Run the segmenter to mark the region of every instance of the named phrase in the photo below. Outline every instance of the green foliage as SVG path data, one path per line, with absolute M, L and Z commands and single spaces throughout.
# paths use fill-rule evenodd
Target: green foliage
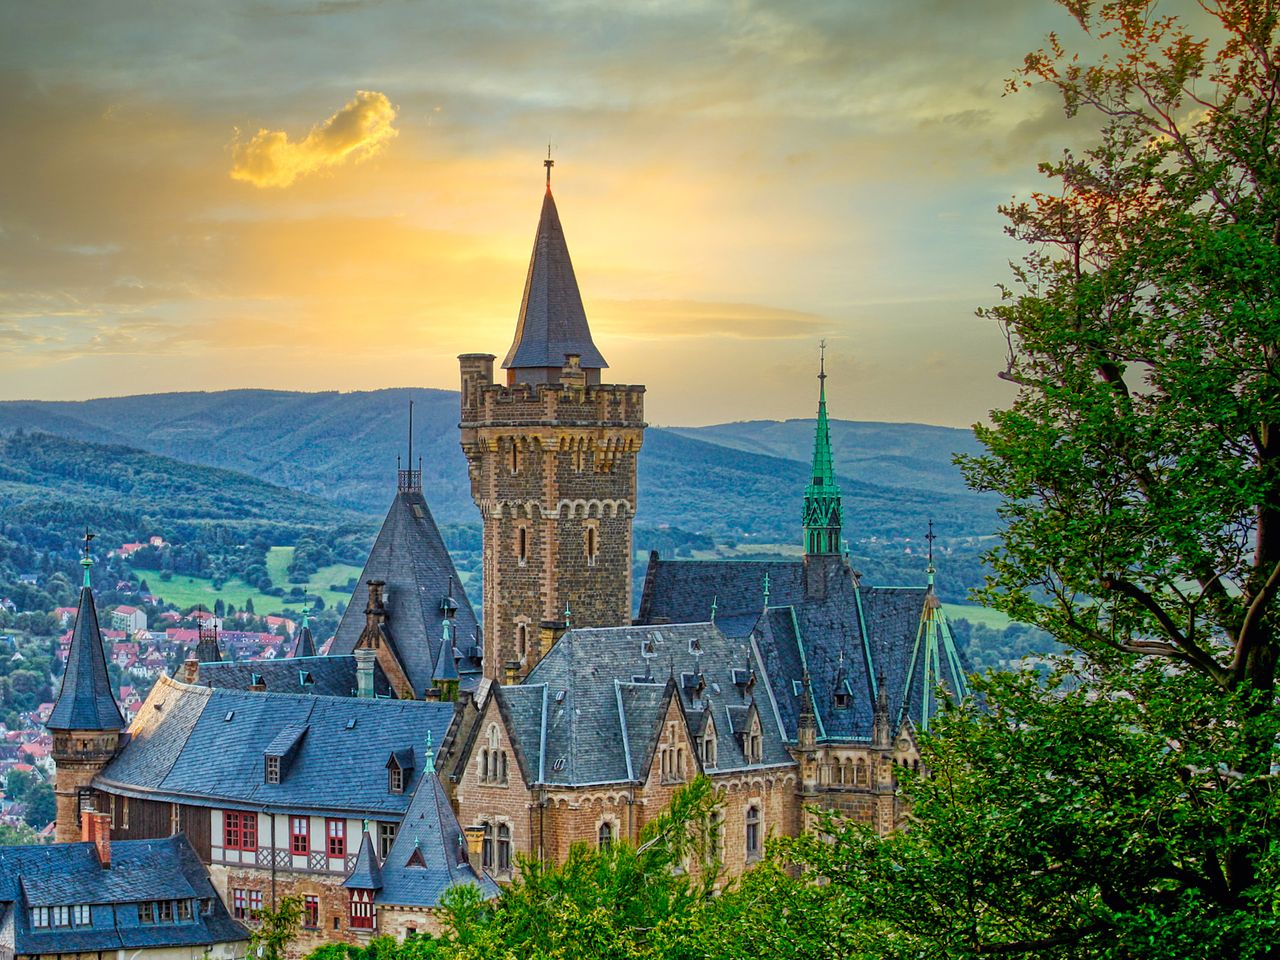
M 41 842 L 36 830 L 25 823 L 14 825 L 0 822 L 0 846 L 11 845 L 34 845 Z
M 251 931 L 249 942 L 249 955 L 262 960 L 285 960 L 290 945 L 296 937 L 302 922 L 302 900 L 298 897 L 286 897 L 280 900 L 276 909 L 263 909 L 256 914 L 257 927 Z

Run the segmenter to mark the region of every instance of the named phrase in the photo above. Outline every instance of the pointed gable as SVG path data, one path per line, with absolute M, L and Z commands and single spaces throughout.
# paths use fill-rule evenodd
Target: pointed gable
M 569 355 L 579 355 L 581 368 L 597 370 L 608 366 L 593 342 L 555 203 L 548 185 L 536 234 L 514 341 L 503 362 L 503 368 L 563 368 Z
M 402 490 L 397 493 L 377 537 L 356 588 L 346 608 L 330 648 L 332 655 L 349 655 L 355 650 L 365 629 L 370 581 L 384 583 L 381 630 L 415 696 L 420 698 L 430 689 L 445 630 L 441 613 L 442 602 L 447 598 L 457 606 L 449 630 L 470 655 L 479 626 L 439 530 L 421 493 L 416 490 Z M 478 656 L 467 656 L 462 672 L 478 672 Z
M 87 586 L 82 588 L 62 683 L 58 697 L 46 725 L 50 730 L 122 730 L 125 724 L 111 689 L 103 645 L 91 589 Z

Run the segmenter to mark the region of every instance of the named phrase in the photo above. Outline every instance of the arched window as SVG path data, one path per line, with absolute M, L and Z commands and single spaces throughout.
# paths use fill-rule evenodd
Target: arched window
M 598 534 L 595 526 L 587 527 L 586 534 L 586 558 L 588 566 L 595 566 L 598 553 Z
M 501 750 L 498 755 L 498 761 L 497 780 L 504 785 L 507 781 L 507 754 L 505 750 Z
M 751 860 L 759 857 L 761 851 L 760 840 L 761 820 L 759 807 L 753 804 L 747 808 L 745 820 L 746 828 L 745 838 L 746 842 L 746 858 Z
M 519 623 L 516 628 L 517 642 L 517 650 L 519 659 L 523 661 L 527 657 L 528 643 L 528 625 L 524 623 Z
M 527 564 L 528 554 L 528 529 L 524 526 L 520 526 L 517 531 L 517 557 L 520 564 Z
M 513 438 L 511 444 L 510 470 L 512 474 L 518 473 L 520 466 L 520 457 L 518 441 Z
M 511 830 L 507 824 L 500 824 L 497 829 L 497 865 L 500 872 L 510 871 L 512 858 L 511 843 Z
M 483 823 L 484 830 L 482 848 L 482 868 L 492 870 L 494 866 L 494 826 L 492 822 L 485 821 Z
M 713 863 L 719 863 L 722 859 L 722 850 L 721 837 L 723 826 L 723 814 L 718 811 L 711 813 L 708 823 L 708 842 L 709 852 Z
M 703 766 L 709 768 L 714 768 L 717 764 L 717 756 L 716 741 L 714 729 L 708 731 L 703 740 Z
M 610 821 L 605 821 L 600 824 L 598 832 L 598 845 L 600 850 L 608 850 L 612 844 L 613 838 L 613 825 Z

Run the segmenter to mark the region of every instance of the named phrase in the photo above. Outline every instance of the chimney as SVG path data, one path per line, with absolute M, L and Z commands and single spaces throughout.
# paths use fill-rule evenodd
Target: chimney
M 371 626 L 381 621 L 385 615 L 382 589 L 385 585 L 385 581 L 375 580 L 368 580 L 367 584 L 368 588 L 368 599 L 365 612 L 367 617 L 367 625 Z
M 194 648 L 190 648 L 188 652 L 179 674 L 179 679 L 183 682 L 189 684 L 196 684 L 199 680 L 199 663 L 196 657 Z
M 94 843 L 96 850 L 97 856 L 103 869 L 111 869 L 111 847 L 110 843 L 111 825 L 111 818 L 109 814 L 96 812 L 91 810 L 85 810 L 82 814 L 82 841 Z
M 357 696 L 361 698 L 374 698 L 374 666 L 376 659 L 376 651 L 365 647 L 357 647 L 353 652 L 356 662 Z

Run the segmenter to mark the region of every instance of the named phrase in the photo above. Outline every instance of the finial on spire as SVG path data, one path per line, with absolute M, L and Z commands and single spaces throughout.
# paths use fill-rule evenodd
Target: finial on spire
M 933 529 L 933 522 L 931 518 L 928 521 L 928 531 L 926 535 L 928 554 L 928 563 L 927 567 L 928 583 L 931 588 L 934 584 L 935 566 L 934 567 L 933 546 L 934 540 L 937 539 Z
M 566 601 L 563 613 L 565 630 L 571 629 L 572 623 L 572 612 L 568 601 Z
M 304 606 L 302 612 L 301 629 L 307 629 L 309 625 L 309 609 Z
M 452 644 L 452 626 L 451 622 L 448 618 L 442 619 L 442 642 Z
M 90 555 L 90 542 L 96 535 L 90 532 L 86 526 L 84 537 L 83 556 L 80 562 L 83 568 L 84 573 L 83 580 L 83 586 L 87 588 L 91 587 L 90 574 L 90 569 L 93 564 L 93 561 Z
M 718 593 L 712 597 L 713 599 L 710 611 L 710 621 L 713 625 L 715 623 L 718 607 Z
M 820 348 L 820 367 L 819 380 L 824 383 L 826 378 L 825 369 L 825 353 L 826 343 L 825 339 L 821 339 L 819 344 Z
M 551 156 L 552 146 L 549 141 L 547 149 L 547 157 L 543 162 L 546 169 L 546 183 L 548 192 L 550 188 L 551 170 L 555 163 Z
M 770 579 L 768 571 L 766 569 L 763 580 L 763 594 L 764 606 L 767 611 L 769 606 L 770 594 Z
M 430 730 L 428 728 L 426 739 L 424 773 L 429 774 L 433 774 L 436 772 L 433 746 L 433 738 Z

